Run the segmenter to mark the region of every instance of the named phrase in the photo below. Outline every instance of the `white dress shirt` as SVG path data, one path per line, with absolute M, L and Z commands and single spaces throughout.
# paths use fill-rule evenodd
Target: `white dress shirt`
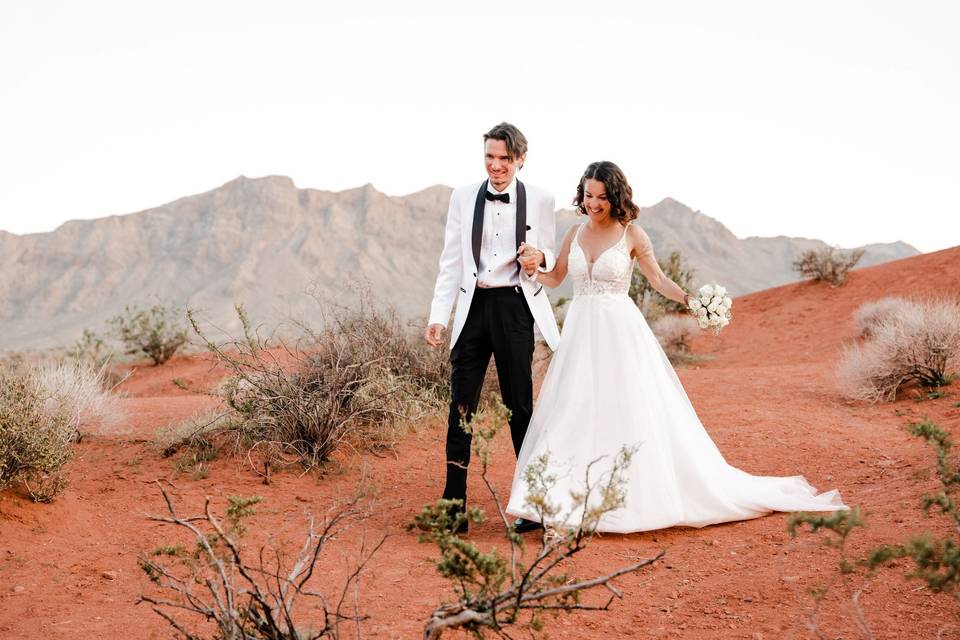
M 516 235 L 517 181 L 515 177 L 503 192 L 498 192 L 488 182 L 486 190 L 492 193 L 507 193 L 510 197 L 510 203 L 485 200 L 483 226 L 478 276 L 478 286 L 482 288 L 514 286 L 520 284 L 517 258 Z

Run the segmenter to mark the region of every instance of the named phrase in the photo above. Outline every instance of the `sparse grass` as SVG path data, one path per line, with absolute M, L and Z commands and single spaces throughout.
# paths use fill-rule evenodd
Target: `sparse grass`
M 835 247 L 829 246 L 818 250 L 809 250 L 802 252 L 793 264 L 794 269 L 800 273 L 803 277 L 826 282 L 832 287 L 842 286 L 846 281 L 849 271 L 857 264 L 864 254 L 864 249 L 845 251 Z

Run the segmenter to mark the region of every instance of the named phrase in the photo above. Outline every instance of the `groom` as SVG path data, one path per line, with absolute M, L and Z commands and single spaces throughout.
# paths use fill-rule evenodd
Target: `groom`
M 535 322 L 551 350 L 557 347 L 559 332 L 549 300 L 536 279 L 537 269 L 550 272 L 554 266 L 555 221 L 553 195 L 517 180 L 514 174 L 523 166 L 527 150 L 527 138 L 513 125 L 503 122 L 483 135 L 485 167 L 489 179 L 455 189 L 450 198 L 443 246 L 425 340 L 433 347 L 440 346 L 452 308 L 457 306 L 450 335 L 452 373 L 451 396 L 446 443 L 446 481 L 442 498 L 460 500 L 465 508 L 467 469 L 470 457 L 471 436 L 460 428 L 461 415 L 469 420 L 477 408 L 487 365 L 493 354 L 503 401 L 511 413 L 510 428 L 515 453 L 519 453 L 532 412 L 532 362 Z M 538 529 L 541 524 L 521 518 L 513 524 L 517 532 Z

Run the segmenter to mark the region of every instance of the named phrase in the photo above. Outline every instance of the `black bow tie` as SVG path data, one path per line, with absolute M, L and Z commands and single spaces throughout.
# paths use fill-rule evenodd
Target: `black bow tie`
M 487 201 L 500 201 L 504 203 L 510 203 L 510 197 L 509 193 L 494 193 L 487 191 L 485 195 Z

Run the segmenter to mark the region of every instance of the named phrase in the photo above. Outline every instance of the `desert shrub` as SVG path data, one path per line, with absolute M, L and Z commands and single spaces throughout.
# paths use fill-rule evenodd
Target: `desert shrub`
M 188 333 L 178 312 L 169 303 L 159 302 L 146 309 L 128 306 L 124 308 L 124 312 L 113 317 L 109 322 L 116 336 L 124 345 L 128 355 L 142 354 L 148 357 L 157 365 L 165 364 L 187 341 Z
M 675 364 L 682 362 L 690 357 L 689 344 L 691 339 L 700 332 L 696 319 L 688 314 L 681 315 L 677 314 L 663 315 L 651 323 L 650 327 L 670 361 Z
M 874 402 L 895 399 L 898 391 L 905 385 L 915 383 L 929 387 L 937 387 L 950 383 L 946 367 L 960 352 L 960 304 L 946 302 L 927 302 L 902 305 L 884 321 L 872 326 L 870 337 L 862 343 L 848 345 L 843 352 L 837 373 L 841 388 L 848 397 Z
M 793 263 L 793 268 L 806 278 L 825 281 L 832 287 L 837 287 L 844 284 L 851 269 L 857 264 L 864 254 L 864 249 L 845 251 L 833 246 L 828 246 L 817 250 L 811 249 L 803 252 Z
M 653 321 L 665 314 L 683 312 L 687 310 L 685 304 L 668 299 L 655 290 L 640 270 L 638 265 L 634 265 L 629 295 L 641 310 L 648 321 Z M 660 259 L 658 262 L 665 275 L 685 290 L 689 290 L 694 276 L 694 271 L 687 263 L 680 251 L 672 251 L 666 261 Z
M 72 445 L 78 438 L 81 428 L 118 419 L 121 414 L 113 398 L 103 391 L 100 372 L 94 371 L 90 365 L 49 363 L 37 369 L 13 370 L 0 368 L 0 490 L 18 482 L 23 484 L 33 500 L 49 503 L 66 485 L 65 466 L 72 457 Z
M 89 362 L 99 367 L 105 366 L 111 359 L 113 352 L 102 337 L 88 328 L 85 328 L 81 336 L 70 349 L 67 350 L 67 356 L 77 361 L 84 361 Z
M 839 583 L 849 598 L 858 628 L 864 638 L 874 638 L 859 600 L 867 581 L 875 576 L 881 567 L 892 566 L 897 559 L 908 558 L 913 561 L 913 569 L 905 577 L 923 581 L 932 592 L 945 592 L 960 597 L 960 540 L 956 535 L 960 530 L 960 509 L 957 504 L 957 492 L 960 487 L 960 466 L 953 460 L 951 440 L 947 432 L 928 419 L 908 424 L 909 432 L 930 444 L 936 455 L 936 472 L 942 488 L 938 492 L 920 496 L 921 509 L 929 516 L 934 507 L 946 518 L 950 533 L 941 538 L 937 538 L 928 533 L 913 536 L 905 542 L 879 545 L 862 557 L 852 557 L 847 548 L 847 540 L 857 528 L 867 527 L 858 507 L 848 511 L 838 511 L 828 515 L 801 513 L 792 514 L 788 520 L 788 533 L 794 538 L 805 524 L 814 533 L 825 532 L 824 545 L 835 550 L 839 557 L 838 572 L 825 583 L 809 590 L 814 599 L 814 607 L 808 613 L 807 627 L 819 638 L 827 637 L 819 628 L 817 613 L 820 605 L 834 586 Z
M 896 320 L 898 316 L 908 311 L 908 308 L 912 307 L 913 303 L 898 297 L 887 297 L 865 303 L 854 312 L 854 322 L 857 328 L 859 337 L 870 338 L 879 326 Z
M 268 465 L 281 467 L 295 462 L 309 469 L 328 461 L 332 452 L 343 445 L 372 450 L 392 445 L 402 434 L 410 421 L 447 405 L 449 373 L 448 354 L 428 349 L 417 335 L 402 324 L 393 310 L 377 308 L 364 299 L 357 307 L 327 306 L 323 311 L 325 323 L 318 330 L 301 322 L 295 325 L 301 336 L 292 344 L 279 339 L 261 337 L 258 330 L 252 327 L 242 307 L 237 307 L 244 337 L 217 344 L 204 333 L 194 313 L 188 312 L 189 321 L 205 345 L 232 373 L 218 391 L 228 409 L 215 428 L 209 429 L 202 439 L 227 440 L 242 449 L 259 452 Z M 187 438 L 166 448 L 171 453 L 188 442 Z
M 105 390 L 108 373 L 105 367 L 98 367 L 88 362 L 51 361 L 36 367 L 29 374 L 35 388 L 41 391 L 47 405 L 56 413 L 65 413 L 72 428 L 79 432 L 83 429 L 94 430 L 102 430 L 111 428 L 123 420 L 125 413 L 118 400 L 117 396 Z
M 139 566 L 164 595 L 141 595 L 137 603 L 147 603 L 173 627 L 179 637 L 194 640 L 201 638 L 174 615 L 186 612 L 201 622 L 212 622 L 217 631 L 212 637 L 221 640 L 314 640 L 361 636 L 361 622 L 365 619 L 355 599 L 352 604 L 347 600 L 358 596 L 358 580 L 366 564 L 382 545 L 385 538 L 369 552 L 361 545 L 359 562 L 337 590 L 339 600 L 328 599 L 317 590 L 315 575 L 321 575 L 318 563 L 325 548 L 338 534 L 362 517 L 356 499 L 333 509 L 318 528 L 310 515 L 305 539 L 292 562 L 288 562 L 278 548 L 261 547 L 258 553 L 249 553 L 243 543 L 249 519 L 256 515 L 256 507 L 262 500 L 259 496 L 243 497 L 231 496 L 223 515 L 213 514 L 208 496 L 202 514 L 181 518 L 168 494 L 160 487 L 168 509 L 165 516 L 149 516 L 152 521 L 171 525 L 188 534 L 189 546 L 179 540 L 140 554 Z M 322 611 L 310 615 L 311 623 L 296 621 L 295 604 L 305 598 L 315 598 Z M 348 635 L 345 624 L 352 628 Z
M 627 448 L 620 451 L 608 472 L 592 482 L 588 470 L 582 492 L 575 496 L 572 511 L 564 514 L 550 499 L 549 492 L 557 478 L 549 470 L 549 460 L 545 455 L 527 467 L 525 478 L 529 491 L 527 503 L 549 527 L 542 530 L 538 548 L 531 558 L 524 558 L 524 542 L 508 522 L 488 476 L 493 441 L 507 419 L 506 409 L 500 404 L 491 409 L 478 412 L 461 426 L 472 434 L 472 450 L 481 465 L 481 476 L 497 507 L 497 519 L 502 523 L 510 549 L 508 558 L 495 549 L 485 552 L 456 533 L 464 522 L 484 522 L 486 514 L 477 506 L 464 511 L 460 500 L 440 500 L 435 504 L 426 506 L 409 527 L 422 529 L 421 542 L 433 542 L 441 553 L 436 565 L 438 572 L 449 581 L 458 601 L 439 605 L 425 623 L 423 639 L 436 640 L 446 631 L 463 630 L 481 639 L 487 631 L 498 637 L 511 637 L 504 628 L 519 624 L 526 625 L 532 632 L 542 630 L 545 615 L 588 610 L 608 611 L 615 598 L 623 597 L 611 582 L 617 577 L 639 571 L 660 559 L 664 552 L 597 577 L 582 579 L 569 574 L 571 559 L 589 545 L 602 516 L 624 505 L 626 473 L 634 450 Z M 596 604 L 583 603 L 580 596 L 596 587 L 605 587 L 611 595 Z
M 65 412 L 57 412 L 48 407 L 42 394 L 28 377 L 0 372 L 0 490 L 20 481 L 34 500 L 45 502 L 52 500 L 66 485 L 66 479 L 63 469 L 72 456 L 72 446 L 77 434 Z

